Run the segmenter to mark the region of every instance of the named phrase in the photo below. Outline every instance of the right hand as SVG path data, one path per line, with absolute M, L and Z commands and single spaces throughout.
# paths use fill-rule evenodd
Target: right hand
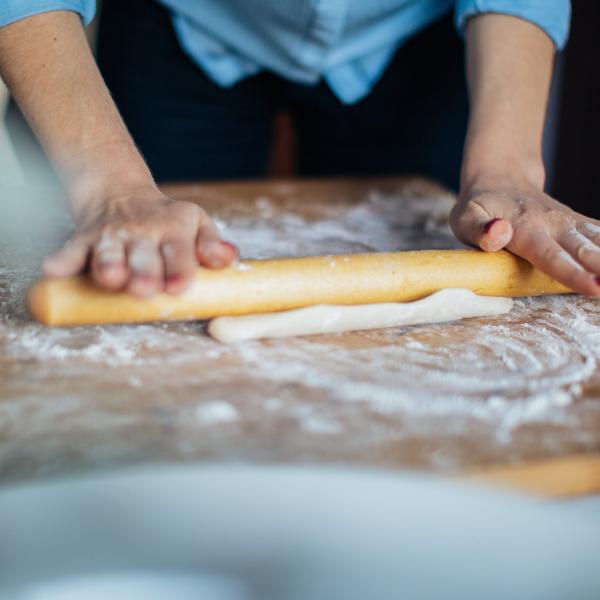
M 214 269 L 224 268 L 236 260 L 238 252 L 234 245 L 221 240 L 216 226 L 204 211 L 196 204 L 170 199 L 152 185 L 144 185 L 109 198 L 100 204 L 87 207 L 76 212 L 76 231 L 62 249 L 44 260 L 43 269 L 45 275 L 55 277 L 74 276 L 89 267 L 91 277 L 98 286 L 111 291 L 125 290 L 139 297 L 148 297 L 163 291 L 177 295 L 186 288 L 195 269 L 199 265 Z

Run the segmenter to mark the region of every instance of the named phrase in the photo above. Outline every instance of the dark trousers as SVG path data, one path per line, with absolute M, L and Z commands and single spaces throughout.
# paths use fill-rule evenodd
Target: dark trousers
M 252 178 L 265 176 L 272 142 L 274 116 L 282 110 L 290 113 L 296 134 L 297 173 L 304 176 L 390 175 L 416 173 L 431 177 L 455 189 L 457 185 L 467 118 L 468 104 L 464 73 L 464 48 L 448 16 L 418 34 L 401 47 L 370 95 L 354 105 L 344 105 L 334 96 L 325 83 L 309 86 L 293 83 L 267 71 L 246 79 L 229 89 L 224 89 L 211 81 L 180 49 L 167 10 L 152 0 L 105 0 L 99 26 L 98 55 L 100 68 L 126 123 L 158 181 Z

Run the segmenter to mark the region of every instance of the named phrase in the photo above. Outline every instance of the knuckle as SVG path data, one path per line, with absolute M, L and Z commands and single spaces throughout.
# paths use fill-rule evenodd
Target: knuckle
M 584 244 L 580 244 L 574 247 L 574 253 L 577 260 L 582 261 L 586 261 L 590 256 L 590 252 L 588 247 Z
M 119 225 L 111 223 L 106 223 L 100 228 L 99 235 L 99 240 L 106 240 L 107 242 L 122 243 L 127 242 L 130 238 L 130 233 L 129 228 Z
M 128 220 L 117 225 L 109 226 L 109 231 L 112 236 L 124 242 L 134 242 L 141 239 L 148 238 L 152 238 L 161 228 L 161 221 L 157 222 L 152 219 L 145 219 L 141 216 L 140 218 Z
M 94 247 L 95 252 L 108 252 L 117 250 L 119 246 L 119 240 L 109 235 L 102 235 L 95 240 Z
M 196 204 L 184 201 L 177 201 L 172 206 L 171 214 L 180 224 L 189 226 L 190 222 L 195 222 L 199 219 L 207 218 L 208 216 L 202 208 Z
M 166 240 L 161 245 L 161 250 L 163 255 L 166 260 L 178 260 L 182 253 L 184 249 L 181 243 L 177 240 Z

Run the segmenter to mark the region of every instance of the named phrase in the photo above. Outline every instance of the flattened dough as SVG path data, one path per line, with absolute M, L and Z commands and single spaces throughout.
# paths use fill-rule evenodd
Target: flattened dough
M 213 338 L 226 343 L 237 342 L 252 339 L 283 337 L 373 329 L 409 325 L 450 321 L 469 317 L 492 316 L 506 313 L 512 308 L 513 302 L 510 298 L 480 296 L 467 289 L 444 289 L 423 299 L 408 303 L 384 303 L 360 305 L 318 305 L 289 311 L 241 316 L 215 318 L 209 324 L 208 331 Z

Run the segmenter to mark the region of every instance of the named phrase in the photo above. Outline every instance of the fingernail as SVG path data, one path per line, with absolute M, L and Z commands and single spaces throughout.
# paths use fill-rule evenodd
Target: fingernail
M 184 291 L 188 286 L 190 282 L 184 277 L 180 275 L 170 275 L 165 278 L 165 289 L 167 293 L 174 294 L 178 294 Z
M 239 249 L 235 245 L 230 242 L 226 241 L 221 241 L 222 245 L 228 248 L 232 251 L 239 257 L 240 253 Z
M 188 282 L 187 278 L 181 275 L 170 275 L 165 278 L 165 283 L 167 287 L 179 287 Z
M 501 221 L 501 219 L 499 218 L 495 218 L 491 220 L 484 226 L 484 233 L 488 233 L 496 222 Z

